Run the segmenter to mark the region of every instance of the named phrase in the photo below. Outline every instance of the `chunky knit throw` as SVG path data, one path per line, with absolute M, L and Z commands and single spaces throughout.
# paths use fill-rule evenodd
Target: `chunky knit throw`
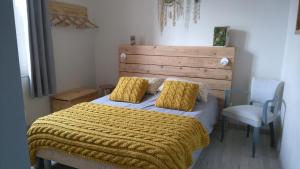
M 173 115 L 150 111 L 123 108 L 91 103 L 82 103 L 65 110 L 60 111 L 41 118 L 34 122 L 28 132 L 28 141 L 31 159 L 34 164 L 36 152 L 41 149 L 46 148 L 51 148 L 69 154 L 76 155 L 83 158 L 118 166 L 125 168 L 148 169 L 186 169 L 192 164 L 192 152 L 199 148 L 203 148 L 209 144 L 209 136 L 205 128 L 196 119 L 189 117 Z

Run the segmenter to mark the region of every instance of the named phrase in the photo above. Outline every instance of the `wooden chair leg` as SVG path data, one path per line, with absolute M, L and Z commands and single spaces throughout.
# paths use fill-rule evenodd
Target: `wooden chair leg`
M 221 123 L 221 137 L 220 141 L 223 142 L 224 138 L 225 130 L 225 123 L 226 117 L 224 116 L 222 116 Z
M 274 127 L 274 123 L 273 122 L 269 124 L 270 132 L 270 137 L 271 143 L 270 141 L 270 146 L 274 148 L 275 146 L 275 134 Z
M 51 169 L 51 160 L 44 160 L 44 169 Z
M 250 129 L 252 127 L 249 125 L 247 125 L 247 133 L 246 137 L 249 138 L 250 133 Z
M 252 157 L 255 158 L 256 150 L 257 143 L 259 139 L 259 135 L 260 129 L 261 128 L 255 127 L 253 131 L 253 135 L 252 150 Z

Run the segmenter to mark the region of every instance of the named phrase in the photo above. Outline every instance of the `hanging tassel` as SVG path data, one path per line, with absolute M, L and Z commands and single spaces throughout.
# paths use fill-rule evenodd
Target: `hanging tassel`
M 184 19 L 185 17 L 185 26 L 188 30 L 189 26 L 191 17 L 192 7 L 192 0 L 186 0 L 186 5 Z
M 193 19 L 195 24 L 197 24 L 200 19 L 200 0 L 195 0 L 194 5 L 194 18 Z
M 176 9 L 177 5 L 175 4 L 173 7 L 173 26 L 176 26 L 176 16 L 177 12 Z

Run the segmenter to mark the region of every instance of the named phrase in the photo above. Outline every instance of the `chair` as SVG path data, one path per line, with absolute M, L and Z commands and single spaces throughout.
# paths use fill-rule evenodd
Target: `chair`
M 269 125 L 270 131 L 271 143 L 271 147 L 275 147 L 274 121 L 279 117 L 283 99 L 284 82 L 276 80 L 271 80 L 256 78 L 252 78 L 251 85 L 251 89 L 248 105 L 244 105 L 232 106 L 231 99 L 232 94 L 237 93 L 249 94 L 250 93 L 237 90 L 229 90 L 225 91 L 225 107 L 222 112 L 222 121 L 221 138 L 221 142 L 223 141 L 224 137 L 225 122 L 227 118 L 231 119 L 247 124 L 247 136 L 249 138 L 250 128 L 253 127 L 252 153 L 252 157 L 255 157 L 256 147 L 259 137 L 260 128 L 264 126 Z

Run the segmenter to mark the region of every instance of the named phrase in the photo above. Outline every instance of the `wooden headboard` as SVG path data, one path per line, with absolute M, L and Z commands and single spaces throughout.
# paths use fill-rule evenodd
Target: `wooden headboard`
M 201 81 L 206 83 L 210 86 L 212 94 L 219 98 L 220 107 L 222 107 L 224 95 L 224 90 L 231 89 L 232 81 L 232 75 L 235 56 L 235 48 L 231 47 L 205 47 L 175 46 L 138 46 L 122 45 L 119 50 L 120 54 L 125 53 L 127 58 L 120 58 L 119 72 L 121 76 L 130 76 L 163 77 L 180 77 L 196 81 Z M 230 61 L 229 65 L 225 66 L 221 65 L 220 61 L 223 57 L 227 57 Z

